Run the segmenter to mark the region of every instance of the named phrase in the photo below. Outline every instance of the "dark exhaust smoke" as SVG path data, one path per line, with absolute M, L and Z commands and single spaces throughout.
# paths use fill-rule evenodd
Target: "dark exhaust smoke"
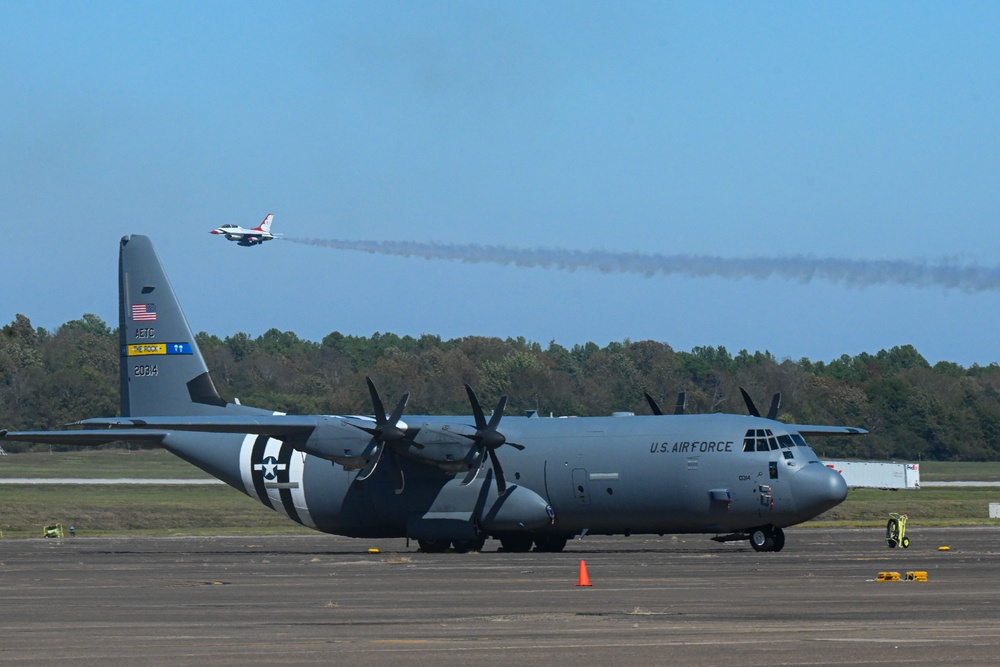
M 484 263 L 571 271 L 582 270 L 655 276 L 718 277 L 735 280 L 750 278 L 762 280 L 774 277 L 806 283 L 817 279 L 853 287 L 863 287 L 889 284 L 920 288 L 938 288 L 977 292 L 1000 289 L 1000 267 L 987 267 L 950 260 L 927 261 L 915 260 L 875 260 L 815 257 L 808 255 L 734 258 L 688 254 L 673 255 L 557 249 L 520 249 L 493 245 L 426 243 L 399 241 L 355 241 L 328 239 L 285 238 L 289 241 L 307 245 L 374 254 L 476 263 Z

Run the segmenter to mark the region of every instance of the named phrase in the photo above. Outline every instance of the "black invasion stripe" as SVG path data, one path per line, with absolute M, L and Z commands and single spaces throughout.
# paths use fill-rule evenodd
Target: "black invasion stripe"
M 250 459 L 251 469 L 251 474 L 254 486 L 254 490 L 259 500 L 269 508 L 274 509 L 272 503 L 265 487 L 264 472 L 253 467 L 262 464 L 266 445 L 269 438 L 267 435 L 261 435 L 256 438 L 253 445 Z
M 285 483 L 290 482 L 291 463 L 290 465 L 291 458 L 295 453 L 295 449 L 282 442 L 279 452 L 279 462 L 284 464 L 284 470 L 278 472 L 278 481 Z M 292 491 L 287 488 L 280 488 L 279 494 L 282 504 L 289 518 L 299 523 L 302 523 L 296 510 L 292 496 Z

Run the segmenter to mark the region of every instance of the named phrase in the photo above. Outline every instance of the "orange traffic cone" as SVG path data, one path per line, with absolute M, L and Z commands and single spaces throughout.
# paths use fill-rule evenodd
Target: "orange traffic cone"
M 582 587 L 589 587 L 593 585 L 590 582 L 589 577 L 586 566 L 585 560 L 581 560 L 580 563 L 579 577 L 579 581 L 575 586 Z

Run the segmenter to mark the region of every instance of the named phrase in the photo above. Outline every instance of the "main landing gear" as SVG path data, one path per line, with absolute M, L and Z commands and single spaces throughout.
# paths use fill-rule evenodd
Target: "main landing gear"
M 567 544 L 567 537 L 549 534 L 535 534 L 524 532 L 511 532 L 496 535 L 504 552 L 513 553 L 525 553 L 531 551 L 533 547 L 539 552 L 561 552 Z M 451 547 L 456 553 L 481 552 L 485 544 L 486 536 L 470 540 L 420 539 L 417 543 L 423 553 L 443 553 Z
M 456 553 L 467 553 L 471 551 L 477 552 L 482 550 L 485 544 L 486 538 L 482 537 L 471 540 L 457 540 L 451 541 L 447 540 L 425 539 L 418 540 L 418 544 L 422 552 L 427 553 L 444 553 L 449 547 L 453 547 Z
M 785 537 L 782 529 L 774 526 L 764 526 L 750 531 L 749 540 L 751 545 L 755 551 L 762 552 L 777 552 L 783 549 L 785 542 Z

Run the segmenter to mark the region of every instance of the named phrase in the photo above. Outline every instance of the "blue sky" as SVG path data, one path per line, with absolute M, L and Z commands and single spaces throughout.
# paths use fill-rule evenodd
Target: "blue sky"
M 46 329 L 91 312 L 115 325 L 117 240 L 126 233 L 151 236 L 194 329 L 224 336 L 278 328 L 315 341 L 330 333 L 518 337 L 561 344 L 656 339 L 683 351 L 705 344 L 821 361 L 911 343 L 931 361 L 987 364 L 1000 361 L 996 324 L 1000 292 L 879 284 L 862 287 L 827 281 L 601 273 L 375 255 L 280 241 L 243 249 L 207 233 L 224 222 L 251 226 L 275 212 L 275 231 L 297 238 L 495 245 L 517 248 L 714 256 L 725 259 L 808 257 L 1000 266 L 996 221 L 1000 212 L 1000 5 L 995 3 L 407 2 L 24 3 L 0 0 L 0 203 L 6 223 L 0 243 L 0 325 L 21 312 Z

